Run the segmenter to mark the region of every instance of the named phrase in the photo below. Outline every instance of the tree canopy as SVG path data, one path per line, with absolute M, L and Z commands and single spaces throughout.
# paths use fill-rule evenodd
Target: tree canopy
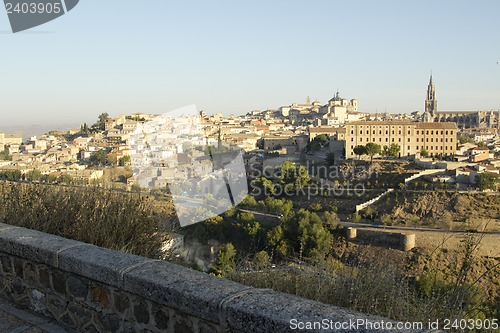
M 371 143 L 367 143 L 365 147 L 366 150 L 366 154 L 370 156 L 370 161 L 372 161 L 374 156 L 381 153 L 381 146 L 378 144 L 370 142 Z
M 358 145 L 353 148 L 354 153 L 360 158 L 362 154 L 363 155 L 367 153 L 366 148 L 366 147 L 362 145 Z
M 389 157 L 397 158 L 399 155 L 401 149 L 399 145 L 395 143 L 393 143 L 388 147 L 389 146 L 384 146 L 383 150 L 382 155 Z

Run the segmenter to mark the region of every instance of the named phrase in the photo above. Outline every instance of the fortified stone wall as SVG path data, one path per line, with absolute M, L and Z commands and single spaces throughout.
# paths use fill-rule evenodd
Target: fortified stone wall
M 290 324 L 293 319 L 299 322 L 319 322 L 326 319 L 333 323 L 366 322 L 389 322 L 389 320 L 272 291 L 253 288 L 165 262 L 114 251 L 40 232 L 0 223 L 0 297 L 44 315 L 78 332 L 245 332 L 292 332 Z M 384 332 L 379 329 L 365 329 L 351 326 L 341 332 Z M 309 332 L 320 332 L 333 330 L 314 329 Z
M 415 247 L 416 243 L 415 234 L 397 233 L 390 232 L 378 231 L 359 229 L 349 227 L 347 230 L 347 239 L 352 241 L 353 240 L 360 240 L 361 242 L 379 246 L 387 247 L 404 251 L 409 251 Z

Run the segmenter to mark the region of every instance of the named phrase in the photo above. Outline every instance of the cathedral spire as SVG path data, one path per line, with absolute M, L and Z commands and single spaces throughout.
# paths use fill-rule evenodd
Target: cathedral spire
M 433 82 L 432 71 L 430 77 L 430 78 L 428 86 L 426 99 L 425 104 L 425 121 L 430 122 L 434 121 L 437 115 L 437 102 L 435 94 L 435 87 Z

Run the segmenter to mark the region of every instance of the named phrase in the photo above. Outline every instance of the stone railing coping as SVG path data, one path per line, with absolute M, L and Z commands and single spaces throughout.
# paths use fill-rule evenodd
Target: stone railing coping
M 290 319 L 302 321 L 319 321 L 326 319 L 341 322 L 359 319 L 387 322 L 391 320 L 317 302 L 270 290 L 253 288 L 163 261 L 149 259 L 138 256 L 102 248 L 84 243 L 37 231 L 0 223 L 0 252 L 20 257 L 32 261 L 41 263 L 97 281 L 175 309 L 190 315 L 216 323 L 233 332 L 290 332 Z M 417 332 L 408 330 L 403 332 Z

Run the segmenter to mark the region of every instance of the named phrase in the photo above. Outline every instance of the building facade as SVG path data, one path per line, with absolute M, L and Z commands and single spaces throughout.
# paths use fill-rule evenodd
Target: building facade
M 400 157 L 414 156 L 425 150 L 432 156 L 441 155 L 446 156 L 455 154 L 457 145 L 457 127 L 455 123 L 429 123 L 406 121 L 359 121 L 346 124 L 346 158 L 351 158 L 356 157 L 353 150 L 357 145 L 365 145 L 368 143 L 376 143 L 382 147 L 397 144 L 400 148 Z

